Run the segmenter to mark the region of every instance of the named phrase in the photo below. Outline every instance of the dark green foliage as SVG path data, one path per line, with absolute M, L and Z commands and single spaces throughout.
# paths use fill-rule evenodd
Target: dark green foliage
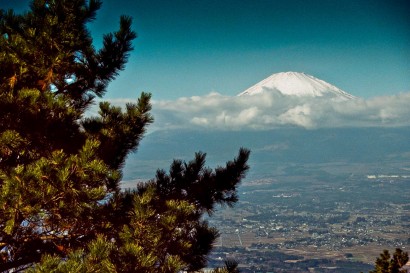
M 97 52 L 92 45 L 92 39 L 86 27 L 86 23 L 92 21 L 101 5 L 99 0 L 91 0 L 87 3 L 83 0 L 36 0 L 31 3 L 31 12 L 24 15 L 16 15 L 11 11 L 0 13 L 1 42 L 1 59 L 0 70 L 2 74 L 0 78 L 2 85 L 8 85 L 17 92 L 23 88 L 35 88 L 41 91 L 50 90 L 58 94 L 62 94 L 69 99 L 75 107 L 84 109 L 91 101 L 93 97 L 103 95 L 107 85 L 125 65 L 129 51 L 132 49 L 131 42 L 137 35 L 130 30 L 131 18 L 121 16 L 119 32 L 104 36 L 104 47 Z
M 226 270 L 230 273 L 239 273 L 238 264 L 239 263 L 235 260 L 227 260 L 226 262 L 225 260 L 225 264 Z
M 26 270 L 33 272 L 177 272 L 181 270 L 198 270 L 206 265 L 206 257 L 219 233 L 203 219 L 204 213 L 213 213 L 216 204 L 233 205 L 237 200 L 237 186 L 247 170 L 249 151 L 241 149 L 236 159 L 215 170 L 205 168 L 205 154 L 199 152 L 191 162 L 174 161 L 168 174 L 159 170 L 156 179 L 140 185 L 133 191 L 120 191 L 120 184 L 123 165 L 128 154 L 136 150 L 148 124 L 152 123 L 150 94 L 142 93 L 136 103 L 127 104 L 125 109 L 114 107 L 107 102 L 100 103 L 98 116 L 85 118 L 85 112 L 97 98 L 103 95 L 107 86 L 124 67 L 136 35 L 131 29 L 131 18 L 121 17 L 119 31 L 104 36 L 103 46 L 99 51 L 94 48 L 86 24 L 94 19 L 101 2 L 97 0 L 34 0 L 28 13 L 19 16 L 10 11 L 0 10 L 0 272 L 12 272 Z
M 375 263 L 375 269 L 371 271 L 368 272 L 370 273 L 404 273 L 407 271 L 405 270 L 401 270 L 402 267 L 408 262 L 409 258 L 408 254 L 407 252 L 403 252 L 400 248 L 397 248 L 394 253 L 392 257 L 388 250 L 384 250 L 377 259 Z
M 178 244 L 170 247 L 169 253 L 186 257 L 186 261 L 190 264 L 190 270 L 197 270 L 205 266 L 206 262 L 206 256 L 212 248 L 212 243 L 217 238 L 218 234 L 215 229 L 208 227 L 207 223 L 201 220 L 203 213 L 212 213 L 215 203 L 232 205 L 237 199 L 236 190 L 236 186 L 242 178 L 248 167 L 246 163 L 249 155 L 249 151 L 241 149 L 237 158 L 233 161 L 227 163 L 225 168 L 218 168 L 214 171 L 204 168 L 205 162 L 205 154 L 197 153 L 193 161 L 186 163 L 175 160 L 171 166 L 170 173 L 168 176 L 164 171 L 158 171 L 156 179 L 149 184 L 141 185 L 139 191 L 144 192 L 152 186 L 158 194 L 158 199 L 155 203 L 155 210 L 161 215 L 166 214 L 168 209 L 168 200 L 171 199 L 176 202 L 186 203 L 194 206 L 194 209 L 184 216 L 186 222 L 184 227 L 180 226 L 180 236 L 192 246 L 186 254 Z M 173 244 L 178 242 L 174 234 L 168 239 Z

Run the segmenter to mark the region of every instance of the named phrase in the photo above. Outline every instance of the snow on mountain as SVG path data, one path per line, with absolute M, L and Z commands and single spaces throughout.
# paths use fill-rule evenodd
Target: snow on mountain
M 267 91 L 278 91 L 284 95 L 289 95 L 303 97 L 307 96 L 312 97 L 321 97 L 328 96 L 333 98 L 350 99 L 356 98 L 354 96 L 324 81 L 304 73 L 294 72 L 280 72 L 272 75 L 251 87 L 239 94 L 238 96 L 258 94 Z

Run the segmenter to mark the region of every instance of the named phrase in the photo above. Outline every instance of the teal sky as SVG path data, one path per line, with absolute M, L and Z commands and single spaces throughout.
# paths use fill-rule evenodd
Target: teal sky
M 366 98 L 410 92 L 410 1 L 406 0 L 272 0 L 175 0 L 171 1 L 147 0 L 105 0 L 95 22 L 90 25 L 97 48 L 101 43 L 102 34 L 118 28 L 119 15 L 125 14 L 134 17 L 134 28 L 139 37 L 135 40 L 135 47 L 125 71 L 110 85 L 106 98 L 136 98 L 141 91 L 152 92 L 154 100 L 173 100 L 180 97 L 201 96 L 214 91 L 230 96 L 235 95 L 273 73 L 288 71 L 304 72 L 326 81 L 356 96 Z M 27 0 L 0 0 L 0 8 L 14 8 L 18 13 L 27 6 Z

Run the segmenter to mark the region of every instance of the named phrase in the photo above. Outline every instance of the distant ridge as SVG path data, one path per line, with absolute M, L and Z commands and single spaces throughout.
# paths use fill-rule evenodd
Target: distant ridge
M 282 72 L 280 73 L 276 73 L 261 81 L 239 94 L 238 96 L 258 94 L 269 90 L 278 91 L 284 95 L 297 96 L 302 97 L 306 96 L 313 97 L 320 97 L 327 96 L 346 99 L 354 99 L 356 97 L 326 82 L 308 74 L 297 72 Z

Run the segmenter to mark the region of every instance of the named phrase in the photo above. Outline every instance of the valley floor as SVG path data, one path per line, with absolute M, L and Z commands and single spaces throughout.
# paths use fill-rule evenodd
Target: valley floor
M 397 246 L 406 251 L 410 246 L 410 206 L 408 202 L 410 179 L 406 171 L 401 172 L 392 166 L 392 172 L 388 175 L 359 173 L 355 175 L 330 174 L 324 166 L 306 169 L 303 175 L 287 174 L 273 178 L 258 179 L 247 182 L 240 188 L 240 200 L 235 208 L 224 208 L 212 217 L 211 223 L 220 230 L 221 235 L 210 263 L 217 264 L 225 258 L 233 258 L 239 261 L 244 272 L 366 272 L 371 269 L 375 260 L 385 248 L 393 252 Z

